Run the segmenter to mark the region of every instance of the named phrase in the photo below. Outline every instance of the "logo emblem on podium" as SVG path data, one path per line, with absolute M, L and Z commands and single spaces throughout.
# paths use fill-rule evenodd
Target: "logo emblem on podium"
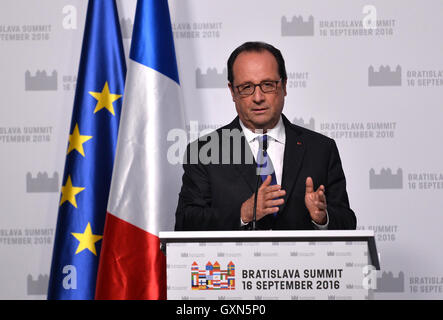
M 235 290 L 235 265 L 231 260 L 228 264 L 226 269 L 222 270 L 220 265 L 217 260 L 213 265 L 210 261 L 207 263 L 204 269 L 199 269 L 198 263 L 194 261 L 191 267 L 191 286 L 192 290 Z

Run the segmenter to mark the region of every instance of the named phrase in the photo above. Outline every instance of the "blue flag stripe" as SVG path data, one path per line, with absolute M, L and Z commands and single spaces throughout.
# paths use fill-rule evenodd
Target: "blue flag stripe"
M 173 39 L 169 9 L 167 0 L 138 0 L 136 14 L 134 24 L 132 41 L 130 53 L 130 58 L 135 61 L 155 70 L 170 78 L 179 84 L 179 80 Z

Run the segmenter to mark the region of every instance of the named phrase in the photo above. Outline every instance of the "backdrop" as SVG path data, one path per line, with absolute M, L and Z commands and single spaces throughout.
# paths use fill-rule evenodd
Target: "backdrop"
M 443 26 L 443 2 L 438 0 L 418 1 L 377 1 L 339 0 L 335 1 L 193 0 L 169 0 L 171 17 L 187 120 L 198 122 L 199 131 L 212 130 L 231 121 L 236 114 L 227 86 L 226 61 L 231 51 L 246 40 L 263 40 L 282 50 L 288 70 L 288 92 L 284 113 L 294 122 L 336 139 L 347 179 L 350 202 L 358 218 L 358 229 L 374 230 L 382 268 L 378 275 L 378 287 L 374 294 L 376 299 L 443 299 L 442 213 L 443 203 L 443 150 L 440 143 L 443 138 L 443 44 L 441 37 Z M 86 12 L 87 0 L 49 0 L 45 1 L 3 0 L 0 5 L 0 238 L 0 299 L 42 299 L 46 297 L 58 206 Z M 128 55 L 136 0 L 121 0 L 118 4 L 125 49 Z

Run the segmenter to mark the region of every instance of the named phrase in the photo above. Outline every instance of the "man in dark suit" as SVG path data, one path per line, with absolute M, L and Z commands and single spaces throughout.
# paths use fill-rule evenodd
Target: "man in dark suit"
M 250 228 L 253 217 L 254 200 L 256 201 L 256 227 L 260 230 L 272 229 L 276 230 L 291 229 L 356 229 L 356 216 L 349 206 L 345 178 L 338 150 L 334 140 L 317 133 L 290 123 L 282 113 L 286 91 L 287 77 L 283 58 L 279 50 L 268 44 L 260 42 L 248 42 L 235 49 L 228 60 L 228 84 L 238 115 L 231 123 L 190 144 L 185 154 L 183 181 L 176 213 L 176 230 L 238 230 Z M 261 184 L 254 199 L 257 183 Z

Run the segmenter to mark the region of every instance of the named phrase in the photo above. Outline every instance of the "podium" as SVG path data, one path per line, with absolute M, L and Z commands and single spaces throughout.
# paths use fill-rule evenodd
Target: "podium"
M 167 258 L 167 300 L 289 300 L 322 299 L 332 300 L 353 299 L 372 299 L 372 291 L 376 285 L 376 270 L 380 269 L 373 230 L 343 230 L 338 231 L 246 231 L 160 232 L 161 244 Z

